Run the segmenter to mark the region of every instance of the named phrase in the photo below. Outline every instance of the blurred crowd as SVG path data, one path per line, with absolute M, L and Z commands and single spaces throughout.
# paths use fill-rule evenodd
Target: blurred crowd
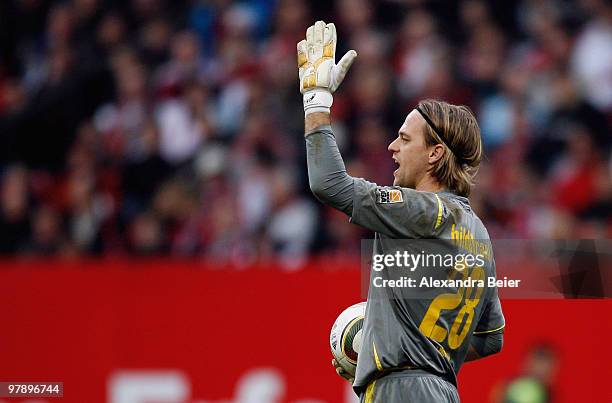
M 354 48 L 360 55 L 335 98 L 332 114 L 336 135 L 350 174 L 382 184 L 392 183 L 393 162 L 387 148 L 405 117 L 421 98 L 435 98 L 470 106 L 480 122 L 486 154 L 470 201 L 494 238 L 612 238 L 611 130 L 612 120 L 612 4 L 606 0 L 525 0 L 516 2 L 385 0 L 339 0 L 325 3 L 300 0 L 69 0 L 7 0 L 0 2 L 0 252 L 6 255 L 156 255 L 205 257 L 214 261 L 247 264 L 269 258 L 280 259 L 291 266 L 312 255 L 346 256 L 359 254 L 359 240 L 369 234 L 347 223 L 346 217 L 318 203 L 308 190 L 303 135 L 303 114 L 297 79 L 296 44 L 316 18 L 337 23 L 340 55 Z

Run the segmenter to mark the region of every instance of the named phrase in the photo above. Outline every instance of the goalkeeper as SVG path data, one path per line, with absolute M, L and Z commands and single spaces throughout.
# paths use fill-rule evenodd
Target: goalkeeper
M 306 39 L 297 44 L 300 88 L 303 95 L 308 171 L 311 190 L 319 200 L 347 214 L 352 222 L 375 232 L 374 254 L 390 253 L 393 239 L 440 239 L 435 245 L 447 245 L 460 234 L 474 240 L 480 240 L 482 247 L 491 249 L 490 239 L 484 226 L 471 208 L 468 199 L 474 174 L 480 162 L 482 150 L 479 128 L 475 118 L 468 108 L 432 100 L 421 101 L 415 109 L 409 113 L 388 149 L 397 166 L 392 186 L 381 186 L 348 175 L 331 129 L 330 111 L 333 101 L 333 93 L 341 83 L 358 54 L 352 49 L 335 64 L 336 34 L 334 25 L 318 21 L 306 31 Z M 356 374 L 354 380 L 333 361 L 339 374 L 353 382 L 353 388 L 363 402 L 459 402 L 456 375 L 463 362 L 488 356 L 501 350 L 505 323 L 496 287 L 441 288 L 437 297 L 426 300 L 410 298 L 406 290 L 370 287 Z M 461 274 L 480 278 L 495 277 L 495 265 L 491 252 L 484 265 L 463 270 Z M 391 276 L 390 271 L 381 271 L 375 274 Z

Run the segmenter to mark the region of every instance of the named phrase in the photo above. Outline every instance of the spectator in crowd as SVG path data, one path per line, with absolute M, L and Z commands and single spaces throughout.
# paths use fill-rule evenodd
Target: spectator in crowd
M 532 346 L 524 360 L 522 373 L 510 380 L 504 386 L 498 385 L 493 392 L 493 401 L 501 403 L 544 403 L 556 401 L 553 394 L 555 379 L 559 363 L 559 357 L 555 348 L 548 344 L 542 343 Z

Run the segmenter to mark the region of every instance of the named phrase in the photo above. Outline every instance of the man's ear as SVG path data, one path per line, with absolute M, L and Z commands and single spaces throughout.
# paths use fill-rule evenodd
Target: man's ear
M 429 151 L 428 160 L 429 163 L 432 164 L 436 163 L 437 161 L 441 159 L 445 152 L 445 147 L 441 144 L 437 144 L 435 145 L 430 147 Z

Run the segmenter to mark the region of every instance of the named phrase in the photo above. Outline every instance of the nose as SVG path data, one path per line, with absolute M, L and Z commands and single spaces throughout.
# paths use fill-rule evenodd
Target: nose
M 388 151 L 394 153 L 398 151 L 399 151 L 397 146 L 398 138 L 396 138 L 390 143 L 388 147 Z

